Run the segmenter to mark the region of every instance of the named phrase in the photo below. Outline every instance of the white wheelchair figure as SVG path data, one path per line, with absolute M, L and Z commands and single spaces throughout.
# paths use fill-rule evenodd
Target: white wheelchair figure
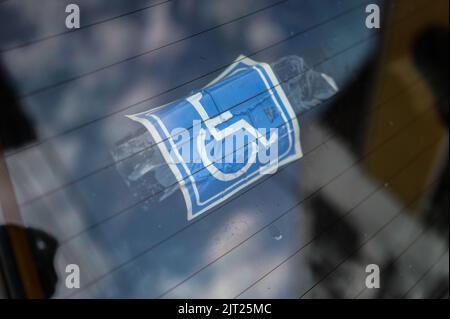
M 270 135 L 270 138 L 268 139 L 249 123 L 246 120 L 242 119 L 223 129 L 219 130 L 215 127 L 231 119 L 233 116 L 231 112 L 227 111 L 211 119 L 201 103 L 202 93 L 198 93 L 186 99 L 192 105 L 200 115 L 205 125 L 215 140 L 219 142 L 230 136 L 234 135 L 243 130 L 255 138 L 248 144 L 251 151 L 248 157 L 247 163 L 243 167 L 237 171 L 232 173 L 224 173 L 215 166 L 213 161 L 209 157 L 206 148 L 206 141 L 207 133 L 205 129 L 201 128 L 197 137 L 196 144 L 201 160 L 206 169 L 216 178 L 221 181 L 227 182 L 235 179 L 246 173 L 253 163 L 255 163 L 258 152 L 258 147 L 257 140 L 266 149 L 270 148 L 272 144 L 278 141 L 278 135 L 276 131 Z

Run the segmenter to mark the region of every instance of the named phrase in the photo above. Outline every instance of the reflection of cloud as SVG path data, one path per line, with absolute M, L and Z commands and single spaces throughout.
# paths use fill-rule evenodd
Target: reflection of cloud
M 255 224 L 260 228 L 265 216 L 250 212 L 246 213 L 241 212 L 231 218 L 229 223 L 220 227 L 217 231 L 217 236 L 212 238 L 207 251 L 206 260 L 202 263 L 214 262 L 165 296 L 165 298 L 233 298 L 245 289 L 255 283 L 260 277 L 271 269 L 291 251 L 305 235 L 308 224 L 303 209 L 292 211 L 290 223 L 283 218 L 272 225 L 265 228 L 251 237 L 248 236 L 255 232 Z M 287 287 L 310 276 L 310 272 L 304 259 L 283 266 L 284 271 L 277 273 L 276 280 L 272 281 L 273 285 L 269 287 L 258 285 L 247 295 L 251 298 L 282 297 L 287 293 L 293 293 Z M 235 241 L 242 244 L 236 247 Z
M 170 17 L 170 6 L 162 5 L 151 9 L 146 10 L 132 16 L 119 19 L 93 27 L 69 33 L 59 37 L 5 53 L 3 57 L 14 78 L 19 82 L 22 92 L 29 92 L 52 83 L 85 73 L 146 51 L 159 47 L 186 35 Z M 37 6 L 30 5 L 20 9 L 20 14 L 28 21 L 36 21 L 35 16 L 29 16 Z M 48 6 L 49 12 L 45 13 L 45 17 L 65 15 L 63 6 Z M 45 26 L 37 24 L 38 34 L 46 34 Z M 99 64 L 98 56 L 103 56 Z
M 251 49 L 251 53 L 265 47 L 271 43 L 277 42 L 275 41 L 286 36 L 283 31 L 279 26 L 279 25 L 272 22 L 271 21 L 268 14 L 262 14 L 251 20 L 251 22 L 244 32 L 245 32 L 244 36 L 246 41 Z
M 201 296 L 207 298 L 221 297 L 225 298 L 231 296 L 235 290 L 235 282 L 232 277 L 234 271 L 238 272 L 237 276 L 250 276 L 254 270 L 256 264 L 250 263 L 245 263 L 238 269 L 231 270 L 224 267 L 215 267 L 213 272 L 208 271 L 209 276 L 207 281 L 190 280 L 176 289 L 166 297 L 181 298 L 191 298 L 194 296 Z M 257 215 L 251 212 L 239 212 L 231 217 L 224 225 L 219 226 L 214 236 L 209 239 L 209 245 L 204 256 L 205 260 L 199 264 L 207 264 L 225 253 L 231 249 L 231 244 L 248 236 L 249 230 L 249 226 L 257 222 Z M 253 262 L 259 263 L 260 261 L 254 259 Z M 166 287 L 172 287 L 173 285 L 163 285 Z M 173 280 L 169 275 L 169 280 Z
M 171 15 L 170 6 L 163 6 L 157 10 L 150 11 L 150 16 L 146 20 L 146 22 L 140 29 L 142 36 L 138 41 L 140 47 L 142 51 L 160 47 L 178 39 L 188 36 L 188 31 L 178 24 L 177 21 L 172 19 Z
M 219 254 L 223 253 L 224 249 L 233 239 L 233 237 L 241 238 L 247 234 L 249 230 L 249 226 L 257 221 L 256 220 L 254 213 L 248 212 L 239 212 L 238 214 L 233 216 L 226 224 L 219 226 L 215 235 L 210 240 L 210 244 L 207 251 L 206 256 L 208 259 L 213 258 Z
M 21 157 L 13 160 L 10 158 L 7 159 L 7 163 L 11 177 L 13 181 L 18 203 L 21 203 L 30 198 L 30 197 L 34 197 L 48 189 L 54 187 L 58 182 L 58 177 L 49 160 L 49 157 L 42 150 L 36 149 L 31 149 L 23 153 Z M 27 183 L 19 183 L 16 181 L 27 181 Z

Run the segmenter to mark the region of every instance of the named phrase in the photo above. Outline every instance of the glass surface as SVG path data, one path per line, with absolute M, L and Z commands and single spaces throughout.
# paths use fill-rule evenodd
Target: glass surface
M 448 296 L 448 0 L 369 1 L 380 5 L 383 23 L 380 30 L 365 27 L 367 1 L 355 0 L 334 1 L 216 0 L 158 1 L 80 0 L 82 28 L 67 31 L 65 6 L 72 1 L 39 0 L 14 0 L 0 3 L 0 54 L 2 81 L 1 150 L 6 169 L 0 189 L 4 196 L 10 187 L 15 195 L 0 197 L 2 227 L 14 222 L 32 231 L 31 245 L 46 296 L 54 298 L 368 298 L 438 298 Z M 290 55 L 300 56 L 315 70 L 331 76 L 339 88 L 338 94 L 299 116 L 303 157 L 240 191 L 217 207 L 189 221 L 181 192 L 177 189 L 155 201 L 150 177 L 130 186 L 122 173 L 128 159 L 118 160 L 117 148 L 133 139 L 139 140 L 129 147 L 134 163 L 146 161 L 145 146 L 150 134 L 125 116 L 142 112 L 185 97 L 208 84 L 241 54 L 270 64 Z M 381 289 L 366 288 L 367 265 L 378 265 L 381 272 Z M 66 287 L 66 266 L 74 263 L 80 267 L 80 289 Z

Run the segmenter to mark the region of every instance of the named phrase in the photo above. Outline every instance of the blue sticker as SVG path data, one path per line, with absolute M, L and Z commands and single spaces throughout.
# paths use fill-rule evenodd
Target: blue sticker
M 273 174 L 279 167 L 302 157 L 300 141 L 300 131 L 296 115 L 270 66 L 264 63 L 258 63 L 241 55 L 235 62 L 210 84 L 187 98 L 169 104 L 162 107 L 127 117 L 144 125 L 155 140 L 166 162 L 177 179 L 186 203 L 188 221 L 196 217 L 222 202 L 267 174 Z

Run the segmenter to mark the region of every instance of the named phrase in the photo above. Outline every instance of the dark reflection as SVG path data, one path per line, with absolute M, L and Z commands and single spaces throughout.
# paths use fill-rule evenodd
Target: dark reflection
M 43 289 L 45 298 L 50 298 L 54 294 L 56 285 L 58 280 L 54 265 L 54 261 L 58 246 L 57 240 L 52 236 L 40 230 L 29 228 L 29 233 L 30 243 L 36 262 L 37 269 L 41 280 L 41 284 Z
M 23 298 L 29 296 L 29 292 L 24 287 L 23 279 L 18 269 L 25 266 L 19 266 L 17 262 L 17 251 L 12 248 L 18 244 L 13 244 L 13 241 L 17 240 L 19 236 L 23 234 L 27 241 L 26 246 L 19 245 L 23 251 L 30 249 L 32 260 L 28 260 L 29 264 L 25 267 L 33 267 L 31 271 L 37 271 L 40 287 L 34 287 L 34 289 L 42 289 L 43 298 L 49 298 L 54 294 L 57 281 L 57 276 L 54 265 L 54 259 L 58 246 L 56 239 L 42 231 L 32 228 L 26 228 L 14 225 L 0 225 L 0 268 L 7 284 L 7 290 L 9 297 L 16 298 Z
M 0 117 L 0 146 L 5 150 L 19 147 L 23 145 L 31 142 L 37 138 L 32 124 L 29 118 L 24 112 L 22 107 L 19 102 L 17 93 L 15 88 L 2 64 L 0 62 L 0 99 L 1 111 L 2 113 Z
M 435 97 L 437 110 L 441 118 L 443 123 L 448 129 L 449 119 L 449 58 L 449 45 L 448 41 L 449 33 L 448 29 L 437 27 L 431 27 L 418 36 L 413 49 L 414 60 L 418 69 L 427 81 Z M 441 176 L 435 192 L 432 197 L 431 205 L 426 215 L 426 222 L 429 224 L 438 217 L 442 218 L 442 222 L 435 225 L 439 231 L 446 236 L 448 242 L 449 208 L 449 167 L 447 159 L 445 169 Z
M 397 280 L 399 275 L 401 271 L 395 262 L 395 258 L 387 259 L 387 262 L 381 268 L 383 275 L 380 279 L 380 288 L 377 292 L 377 298 L 401 298 L 402 294 L 398 292 L 398 288 L 399 284 Z
M 338 268 L 339 275 L 328 278 L 331 269 L 344 260 L 346 265 L 357 264 L 362 268 L 372 260 L 360 245 L 362 244 L 361 231 L 344 218 L 333 228 L 333 223 L 345 213 L 321 196 L 313 200 L 310 208 L 314 227 L 314 233 L 321 233 L 326 227 L 332 230 L 313 242 L 313 253 L 309 258 L 310 266 L 315 280 L 322 281 L 319 292 L 316 291 L 315 297 L 329 297 L 333 298 L 354 297 L 345 293 L 354 282 L 342 279 L 352 275 Z M 368 97 L 373 90 L 376 60 L 369 62 L 352 84 L 348 86 L 323 117 L 324 123 L 340 136 L 348 148 L 359 158 L 367 143 L 368 115 Z M 449 84 L 448 73 L 448 29 L 433 27 L 420 34 L 414 44 L 411 54 L 418 70 L 429 86 L 433 94 L 436 110 L 448 130 L 448 111 L 449 103 L 448 88 Z M 418 221 L 424 223 L 425 232 L 435 229 L 444 239 L 444 245 L 448 248 L 449 224 L 449 190 L 448 159 L 444 168 L 439 170 L 438 181 L 434 187 L 428 203 Z M 403 298 L 408 282 L 408 272 L 404 267 L 420 267 L 420 263 L 416 265 L 398 264 L 399 254 L 389 254 L 383 258 L 380 254 L 376 259 L 382 272 L 380 289 L 375 289 L 374 298 Z M 438 273 L 434 281 L 424 282 L 422 288 L 423 298 L 440 298 L 448 296 L 448 277 Z M 407 238 L 408 232 L 398 228 L 398 236 Z M 433 245 L 439 245 L 441 241 L 434 241 Z M 386 162 L 377 165 L 390 165 Z
M 324 124 L 339 135 L 344 141 L 347 147 L 357 155 L 361 154 L 365 145 L 370 114 L 369 108 L 370 104 L 368 100 L 373 89 L 375 82 L 377 63 L 376 58 L 372 57 L 365 64 L 356 78 L 352 79 L 351 83 L 346 87 L 342 88 L 342 91 L 335 100 L 333 104 L 325 113 L 322 119 Z
M 449 235 L 449 172 L 449 168 L 448 163 L 444 172 L 441 176 L 435 192 L 432 197 L 431 205 L 426 215 L 426 221 L 428 225 L 432 225 L 432 221 L 438 217 L 442 217 L 442 222 L 435 225 L 440 233 L 446 236 L 448 243 Z
M 0 226 L 0 271 L 7 285 L 6 289 L 9 296 L 13 298 L 36 297 L 50 298 L 54 294 L 57 281 L 57 275 L 53 264 L 58 245 L 57 240 L 45 232 L 32 228 L 8 224 Z M 0 97 L 1 113 L 0 120 L 0 157 L 4 156 L 3 152 L 11 149 L 18 148 L 35 140 L 36 136 L 32 123 L 23 110 L 15 89 L 6 72 L 0 63 Z M 2 192 L 0 199 L 5 216 L 19 215 L 15 196 L 7 197 L 6 192 L 11 191 L 12 185 L 8 175 L 5 171 L 0 176 L 0 188 Z M 34 279 L 39 283 L 35 286 L 30 288 L 25 281 Z M 1 157 L 2 169 L 8 169 Z M 15 219 L 20 220 L 20 216 L 15 216 Z
M 310 265 L 312 273 L 316 280 L 319 280 L 328 274 L 330 270 L 336 265 L 336 261 L 344 259 L 348 261 L 359 260 L 359 254 L 350 254 L 357 250 L 361 242 L 360 234 L 358 230 L 345 219 L 341 219 L 342 213 L 337 210 L 327 199 L 321 196 L 317 196 L 312 200 L 311 207 L 313 218 L 313 234 L 320 234 L 324 228 L 330 228 L 330 231 L 324 236 L 320 236 L 313 244 L 313 251 L 318 252 L 310 257 Z M 325 281 L 322 287 L 327 293 L 327 297 L 336 298 L 341 298 L 346 288 L 342 286 L 341 281 Z
M 413 48 L 413 55 L 415 63 L 418 69 L 427 81 L 435 96 L 439 113 L 445 125 L 448 127 L 449 115 L 449 72 L 449 42 L 448 44 L 449 30 L 441 27 L 431 27 L 418 36 Z

